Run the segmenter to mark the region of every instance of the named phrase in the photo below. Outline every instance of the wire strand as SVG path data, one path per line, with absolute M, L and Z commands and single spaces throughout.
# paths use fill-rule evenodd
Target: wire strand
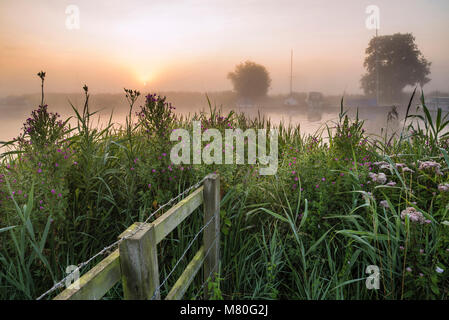
M 196 234 L 193 239 L 192 239 L 183 253 L 169 273 L 155 291 L 151 299 L 152 300 L 154 300 L 157 295 L 157 294 L 164 285 L 179 264 L 182 259 L 183 259 L 190 248 L 201 233 L 214 219 L 215 217 L 214 215 Z M 206 255 L 205 256 L 208 254 L 213 245 L 214 244 L 211 244 Z M 212 242 L 215 243 L 215 240 Z

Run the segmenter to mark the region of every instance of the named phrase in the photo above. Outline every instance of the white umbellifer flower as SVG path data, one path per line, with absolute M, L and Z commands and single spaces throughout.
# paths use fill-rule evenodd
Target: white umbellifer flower
M 436 270 L 434 270 L 438 273 L 443 273 L 444 271 L 445 270 L 439 267 L 436 267 Z
M 449 183 L 443 183 L 445 184 L 441 184 L 438 186 L 438 190 L 441 192 L 448 192 L 449 190 Z
M 385 174 L 383 173 L 379 173 L 377 179 L 380 184 L 385 184 L 387 180 L 387 178 Z
M 380 184 L 385 184 L 387 180 L 387 178 L 385 174 L 383 173 L 375 174 L 377 173 L 369 173 L 369 177 L 371 178 L 373 182 L 378 182 Z
M 439 163 L 432 161 L 423 161 L 425 162 L 418 161 L 419 163 L 419 170 L 426 170 L 430 169 L 435 171 L 436 174 L 443 175 L 443 174 L 440 170 L 441 166 Z
M 407 207 L 406 209 L 401 212 L 401 219 L 404 220 L 405 220 L 406 215 L 410 220 L 412 222 L 417 222 L 421 224 L 427 223 L 427 222 L 422 213 L 418 211 L 413 207 Z

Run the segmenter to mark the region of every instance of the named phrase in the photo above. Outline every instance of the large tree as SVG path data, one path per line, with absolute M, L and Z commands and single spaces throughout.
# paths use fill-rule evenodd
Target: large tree
M 235 71 L 228 74 L 228 77 L 232 82 L 234 89 L 240 97 L 251 98 L 257 98 L 266 95 L 271 84 L 271 79 L 268 72 L 264 66 L 255 63 L 250 61 L 247 61 L 236 66 Z
M 401 95 L 403 89 L 408 85 L 423 85 L 430 81 L 428 77 L 431 63 L 427 61 L 415 43 L 415 38 L 411 33 L 404 34 L 396 33 L 398 34 L 374 37 L 370 42 L 366 52 L 367 56 L 364 62 L 364 66 L 368 72 L 361 78 L 361 86 L 367 96 L 377 96 L 377 81 L 379 81 L 379 95 L 382 100 L 391 102 L 397 100 Z

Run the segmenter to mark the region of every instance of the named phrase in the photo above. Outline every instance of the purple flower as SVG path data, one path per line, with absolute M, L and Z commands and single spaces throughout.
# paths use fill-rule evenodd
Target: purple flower
M 40 167 L 37 172 L 40 173 L 42 173 L 42 169 Z
M 53 194 L 57 193 L 56 192 L 55 189 L 52 189 L 51 192 Z
M 55 167 L 59 167 L 59 164 L 57 163 L 55 163 Z

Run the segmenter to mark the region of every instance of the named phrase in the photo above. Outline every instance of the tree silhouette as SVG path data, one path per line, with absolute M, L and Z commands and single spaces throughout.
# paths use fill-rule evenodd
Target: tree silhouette
M 268 72 L 264 66 L 255 63 L 250 61 L 247 61 L 236 66 L 235 71 L 228 74 L 228 79 L 230 79 L 233 85 L 234 89 L 240 97 L 251 98 L 255 98 L 265 96 L 267 93 L 271 83 L 271 79 Z
M 415 42 L 415 37 L 409 33 L 405 34 L 395 33 L 397 34 L 376 37 L 371 40 L 366 51 L 367 56 L 364 62 L 364 66 L 368 72 L 361 78 L 361 86 L 366 95 L 373 96 L 377 95 L 377 77 L 379 77 L 379 95 L 384 100 L 393 101 L 401 97 L 402 91 L 407 85 L 423 85 L 430 81 L 428 77 L 431 63 L 426 60 L 417 46 Z

